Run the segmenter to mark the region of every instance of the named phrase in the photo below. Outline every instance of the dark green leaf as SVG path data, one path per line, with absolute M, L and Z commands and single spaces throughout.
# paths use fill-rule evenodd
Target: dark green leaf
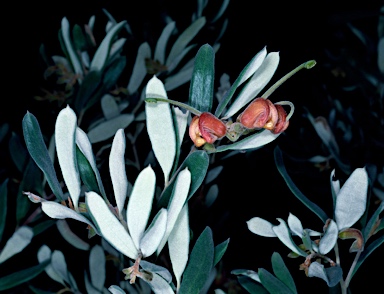
M 44 271 L 45 267 L 50 263 L 50 259 L 45 261 L 37 265 L 30 268 L 19 271 L 6 276 L 2 276 L 0 279 L 0 291 L 6 290 L 21 284 L 30 280 L 34 278 Z
M 179 171 L 184 170 L 187 166 L 191 174 L 191 185 L 189 193 L 187 200 L 191 198 L 196 191 L 200 186 L 204 179 L 208 168 L 209 162 L 209 158 L 206 152 L 201 150 L 199 150 L 191 153 L 184 161 L 178 169 L 178 170 L 173 176 L 168 185 L 162 193 L 158 202 L 158 207 L 167 207 L 175 182 L 175 180 Z
M 42 175 L 38 167 L 32 159 L 30 159 L 25 169 L 21 183 L 19 189 L 17 196 L 16 209 L 16 218 L 18 223 L 25 217 L 30 207 L 31 203 L 27 196 L 22 193 L 28 191 L 36 191 L 40 193 L 43 191 L 41 186 L 42 180 Z
M 57 220 L 49 219 L 51 220 L 48 220 L 44 221 L 33 227 L 32 227 L 34 235 L 35 236 L 43 232 L 55 224 Z
M 214 246 L 211 229 L 208 227 L 206 227 L 197 240 L 193 248 L 186 268 L 184 272 L 181 285 L 178 293 L 181 294 L 189 293 L 194 294 L 199 293 L 205 284 L 209 276 L 213 266 L 214 250 Z
M 70 60 L 70 58 L 65 44 L 63 36 L 62 29 L 60 28 L 58 32 L 58 37 L 60 45 L 61 48 L 67 60 Z
M 12 159 L 16 166 L 18 170 L 22 173 L 26 166 L 29 155 L 22 142 L 19 135 L 12 133 L 12 135 L 9 141 L 9 151 Z
M 8 178 L 1 184 L 0 189 L 0 241 L 1 241 L 5 226 L 6 221 L 7 209 L 7 190 Z
M 29 287 L 33 293 L 38 294 L 57 294 L 57 292 L 53 292 L 40 289 L 35 287 L 31 285 L 29 285 Z
M 291 192 L 306 206 L 313 212 L 314 212 L 325 224 L 328 218 L 328 217 L 324 211 L 316 204 L 309 200 L 298 188 L 294 183 L 290 177 L 285 167 L 283 159 L 282 152 L 278 146 L 277 146 L 274 151 L 275 162 L 278 170 L 282 176 Z
M 245 289 L 251 294 L 269 294 L 269 293 L 262 285 L 248 277 L 244 276 L 238 276 L 237 278 L 241 286 Z
M 196 55 L 193 73 L 190 86 L 189 98 L 189 102 L 188 104 L 202 112 L 210 112 L 212 107 L 213 94 L 214 82 L 214 53 L 213 49 L 210 45 L 206 44 L 201 46 Z
M 93 191 L 101 195 L 95 174 L 92 168 L 87 159 L 77 146 L 76 147 L 76 155 L 78 167 L 79 172 L 81 179 L 88 189 L 88 191 Z
M 354 269 L 353 273 L 352 277 L 353 276 L 361 265 L 370 254 L 377 248 L 384 243 L 384 235 L 382 235 L 382 236 L 370 243 L 364 250 L 361 254 Z
M 272 255 L 272 265 L 273 271 L 276 277 L 286 285 L 293 293 L 297 293 L 297 290 L 293 279 L 281 256 L 279 253 L 275 252 Z
M 216 246 L 215 245 L 214 252 L 215 252 L 214 257 L 213 268 L 219 262 L 225 253 L 227 249 L 230 240 L 228 237 L 228 239 L 221 243 Z
M 260 279 L 263 286 L 272 294 L 290 294 L 294 293 L 282 282 L 270 273 L 264 269 L 263 268 L 259 268 L 258 273 Z
M 381 203 L 374 213 L 371 217 L 363 231 L 363 234 L 365 242 L 368 240 L 370 234 L 374 233 L 372 232 L 371 232 L 376 224 L 379 218 L 380 213 L 384 210 L 384 201 L 381 202 Z M 368 212 L 368 209 L 367 210 Z
M 83 109 L 100 84 L 101 83 L 101 79 L 102 77 L 100 72 L 96 71 L 91 71 L 85 76 L 83 81 L 76 96 L 75 103 L 74 101 L 74 106 L 78 113 L 80 113 Z
M 40 128 L 37 120 L 35 116 L 31 113 L 27 112 L 23 119 L 22 124 L 25 142 L 28 150 L 33 159 L 39 167 L 43 172 L 52 191 L 61 202 L 63 199 L 63 193 L 59 182 L 57 178 L 55 170 L 42 136 Z
M 332 267 L 325 268 L 325 270 L 328 280 L 328 285 L 329 287 L 333 287 L 337 285 L 343 277 L 343 275 L 342 268 L 339 266 L 330 266 Z
M 86 40 L 82 30 L 80 26 L 76 24 L 75 24 L 72 31 L 73 41 L 75 49 L 79 51 L 83 51 L 86 47 Z
M 104 70 L 103 84 L 104 88 L 107 92 L 109 90 L 114 86 L 115 86 L 123 71 L 126 65 L 126 57 L 124 56 L 120 56 L 112 61 L 110 65 Z

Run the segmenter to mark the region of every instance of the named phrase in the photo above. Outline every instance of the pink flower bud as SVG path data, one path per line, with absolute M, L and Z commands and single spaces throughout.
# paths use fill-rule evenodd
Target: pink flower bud
M 212 114 L 208 112 L 203 112 L 200 116 L 196 116 L 192 119 L 189 130 L 189 134 L 191 139 L 194 143 L 196 147 L 200 147 L 206 143 L 210 143 L 210 144 L 214 143 L 218 139 L 224 137 L 226 133 L 226 125 Z

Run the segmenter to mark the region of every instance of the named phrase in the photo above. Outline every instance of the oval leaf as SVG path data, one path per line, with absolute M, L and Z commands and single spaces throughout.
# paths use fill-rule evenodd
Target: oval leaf
M 286 224 L 282 219 L 278 218 L 277 220 L 281 223 L 279 225 L 272 228 L 276 235 L 280 240 L 282 242 L 290 249 L 294 252 L 302 256 L 306 257 L 307 255 L 304 251 L 299 248 L 293 241 L 288 228 Z
M 137 56 L 127 88 L 129 94 L 132 94 L 136 92 L 147 74 L 146 60 L 151 58 L 151 49 L 148 43 L 146 42 L 142 44 L 141 44 L 138 50 Z
M 144 257 L 150 256 L 155 252 L 159 245 L 164 235 L 166 229 L 167 219 L 167 210 L 163 207 L 157 214 L 148 228 L 145 232 L 140 242 L 140 249 Z
M 272 263 L 273 271 L 276 277 L 288 287 L 292 292 L 293 293 L 297 293 L 297 290 L 293 279 L 280 254 L 276 252 L 275 251 L 272 255 L 272 259 L 271 257 Z
M 31 241 L 33 237 L 33 230 L 30 228 L 26 226 L 22 226 L 16 230 L 7 242 L 1 252 L 0 257 L 0 264 L 14 255 L 22 251 Z
M 118 220 L 115 215 L 111 212 L 107 205 L 101 197 L 94 192 L 87 192 L 86 195 L 86 203 L 92 218 L 97 225 L 103 237 L 113 246 L 119 251 L 128 257 L 132 259 L 136 259 L 138 252 L 130 236 L 123 226 Z
M 253 233 L 261 236 L 268 237 L 277 237 L 273 229 L 273 225 L 269 222 L 263 219 L 258 217 L 254 217 L 248 221 L 247 222 L 248 229 Z
M 335 213 L 335 219 L 339 230 L 345 229 L 350 227 L 356 223 L 364 213 L 366 207 L 368 184 L 368 176 L 365 168 L 356 168 L 344 184 L 337 195 Z
M 90 246 L 87 242 L 84 241 L 71 231 L 71 230 L 68 225 L 68 223 L 64 220 L 58 220 L 56 223 L 58 230 L 64 239 L 70 244 L 76 248 L 82 250 L 89 250 Z
M 106 274 L 105 261 L 106 263 L 104 251 L 101 246 L 97 245 L 95 245 L 91 250 L 89 258 L 89 265 L 90 275 L 92 286 L 101 291 L 103 290 L 105 281 Z
M 326 255 L 329 251 L 333 249 L 336 243 L 338 236 L 338 229 L 336 223 L 332 220 L 330 220 L 330 221 L 327 228 L 325 233 L 321 239 L 320 238 L 319 248 L 319 252 L 324 255 Z
M 264 269 L 263 268 L 259 268 L 258 273 L 259 276 L 262 284 L 271 294 L 290 294 L 294 293 L 281 281 L 275 277 L 270 273 Z

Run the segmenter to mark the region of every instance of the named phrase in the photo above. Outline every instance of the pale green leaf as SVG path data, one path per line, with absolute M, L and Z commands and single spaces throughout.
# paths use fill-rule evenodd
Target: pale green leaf
M 134 184 L 133 189 L 128 201 L 126 218 L 129 232 L 136 247 L 136 248 L 140 248 L 140 241 L 143 236 L 145 229 L 147 225 L 149 216 L 152 208 L 152 204 L 155 190 L 156 180 L 156 176 L 150 165 L 140 172 Z
M 155 252 L 161 241 L 164 235 L 166 229 L 167 219 L 167 210 L 163 207 L 156 215 L 146 231 L 145 231 L 143 236 L 140 242 L 140 249 L 144 257 L 150 256 Z
M 147 74 L 146 61 L 146 59 L 150 59 L 151 57 L 151 49 L 148 43 L 146 42 L 141 44 L 138 50 L 137 56 L 129 82 L 128 86 L 127 87 L 129 94 L 132 94 L 136 92 Z
M 336 224 L 332 219 L 329 223 L 327 228 L 323 236 L 320 240 L 319 247 L 319 252 L 324 255 L 325 255 L 334 248 L 337 241 L 338 236 L 338 232 L 339 232 Z
M 64 239 L 70 244 L 76 248 L 82 250 L 89 250 L 90 245 L 70 230 L 68 223 L 65 220 L 61 219 L 56 222 L 56 223 L 58 230 Z
M 169 23 L 168 23 L 166 27 L 163 30 L 157 42 L 154 54 L 154 60 L 159 62 L 162 64 L 166 63 L 165 62 L 165 53 L 167 45 L 169 38 L 174 30 L 175 28 L 175 22 L 173 21 Z
M 261 236 L 268 237 L 275 237 L 277 236 L 273 229 L 273 225 L 269 222 L 263 219 L 258 217 L 254 217 L 248 221 L 247 222 L 248 229 L 253 233 Z
M 18 228 L 8 240 L 5 245 L 0 254 L 0 264 L 14 255 L 22 251 L 25 247 L 29 245 L 33 237 L 33 231 L 30 227 L 24 226 L 22 226 Z
M 71 38 L 70 29 L 69 23 L 67 18 L 65 16 L 62 20 L 61 25 L 61 30 L 65 46 L 72 64 L 75 73 L 79 75 L 80 77 L 80 82 L 83 77 L 83 72 L 81 63 L 77 54 L 73 46 Z
M 105 266 L 106 261 L 104 251 L 101 246 L 97 245 L 96 245 L 91 249 L 89 259 L 89 266 L 91 282 L 92 284 L 97 290 L 102 291 L 104 286 L 106 275 L 106 270 Z
M 60 111 L 57 117 L 55 127 L 55 140 L 58 159 L 62 173 L 74 206 L 77 211 L 78 207 L 78 202 L 81 190 L 80 176 L 79 173 L 76 160 L 76 150 L 75 137 L 77 126 L 77 118 L 75 113 L 68 105 L 66 108 Z
M 304 251 L 299 248 L 293 241 L 288 228 L 284 220 L 277 218 L 277 220 L 281 223 L 278 225 L 273 227 L 272 229 L 281 242 L 294 252 L 302 256 L 306 257 L 307 255 Z

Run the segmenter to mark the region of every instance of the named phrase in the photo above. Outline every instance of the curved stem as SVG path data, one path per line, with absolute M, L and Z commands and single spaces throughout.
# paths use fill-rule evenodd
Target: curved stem
M 315 66 L 316 65 L 316 61 L 314 60 L 310 60 L 300 65 L 287 74 L 279 80 L 273 85 L 262 95 L 260 96 L 263 97 L 265 99 L 269 97 L 274 91 L 288 79 L 296 73 L 302 69 L 309 69 Z
M 294 112 L 295 108 L 293 103 L 289 101 L 281 101 L 274 104 L 281 105 L 286 105 L 290 106 L 291 109 L 286 118 L 287 121 L 291 118 Z
M 187 104 L 176 101 L 170 99 L 160 98 L 147 98 L 144 100 L 148 103 L 151 103 L 164 102 L 172 104 L 183 108 L 198 116 L 202 115 L 201 114 L 201 112 Z

